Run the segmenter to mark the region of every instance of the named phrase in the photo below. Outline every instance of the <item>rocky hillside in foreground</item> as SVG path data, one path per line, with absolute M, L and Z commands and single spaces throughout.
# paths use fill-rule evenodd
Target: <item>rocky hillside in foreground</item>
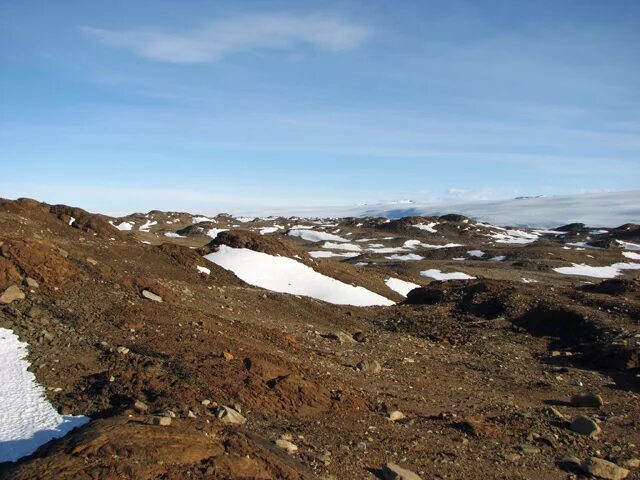
M 86 415 L 91 421 L 15 463 L 0 464 L 0 478 L 174 479 L 433 478 L 470 479 L 639 478 L 640 412 L 640 284 L 638 278 L 640 227 L 630 224 L 608 229 L 573 223 L 553 230 L 519 229 L 480 223 L 457 214 L 438 217 L 316 219 L 211 217 L 157 211 L 115 219 L 74 208 L 21 200 L 0 202 L 0 327 L 15 332 L 29 347 L 30 368 L 51 403 L 61 414 Z M 372 306 L 355 307 L 329 295 L 327 285 Z

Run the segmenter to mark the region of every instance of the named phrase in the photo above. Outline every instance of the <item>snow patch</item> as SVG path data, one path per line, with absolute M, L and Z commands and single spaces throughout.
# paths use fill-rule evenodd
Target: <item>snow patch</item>
M 391 277 L 385 280 L 386 285 L 392 290 L 400 294 L 401 295 L 406 297 L 409 292 L 414 289 L 420 287 L 420 285 L 410 282 L 395 278 Z
M 132 230 L 133 226 L 133 223 L 129 222 L 121 222 L 120 224 L 116 225 L 110 222 L 114 227 L 121 231 L 128 231 Z
M 208 230 L 207 229 L 206 235 L 214 239 L 218 236 L 219 233 L 226 231 L 228 231 L 228 229 L 224 229 L 212 228 Z
M 150 227 L 155 225 L 159 222 L 152 220 L 148 220 L 146 223 L 139 227 L 139 231 L 148 232 L 149 232 Z
M 314 242 L 328 241 L 337 242 L 348 242 L 349 240 L 334 234 L 323 232 L 314 231 L 309 229 L 291 229 L 288 233 L 289 236 L 297 237 L 307 241 Z
M 277 232 L 279 230 L 284 229 L 284 227 L 279 225 L 273 225 L 275 226 L 261 228 L 259 232 L 262 235 L 269 234 Z
M 8 460 L 12 462 L 32 453 L 39 447 L 54 438 L 62 437 L 74 428 L 86 423 L 91 419 L 83 416 L 60 416 L 46 398 L 43 388 L 37 384 L 34 374 L 28 371 L 29 364 L 26 360 L 28 345 L 20 340 L 11 330 L 0 328 L 0 456 L 0 463 Z
M 457 272 L 445 273 L 438 269 L 431 269 L 424 271 L 422 271 L 419 273 L 423 276 L 443 281 L 452 280 L 462 280 L 475 279 L 475 277 L 466 274 L 461 272 Z
M 390 260 L 407 261 L 416 261 L 424 259 L 425 257 L 415 254 L 410 254 L 400 255 L 396 254 L 389 256 L 385 257 L 385 258 Z
M 325 242 L 322 246 L 322 248 L 328 249 L 343 250 L 355 252 L 361 252 L 361 247 L 357 245 L 348 243 L 341 243 Z
M 431 222 L 427 224 L 416 224 L 412 225 L 412 227 L 417 228 L 421 230 L 426 231 L 430 233 L 437 233 L 437 231 L 434 227 L 439 224 L 436 222 Z
M 553 270 L 559 273 L 567 275 L 574 275 L 587 276 L 597 278 L 602 278 L 606 279 L 613 278 L 620 274 L 620 270 L 611 266 L 595 267 L 584 264 L 574 264 L 570 267 L 564 267 L 554 268 Z
M 216 223 L 214 219 L 211 219 L 205 216 L 195 216 L 197 217 L 192 217 L 192 223 L 208 222 L 212 222 Z
M 209 253 L 205 258 L 233 272 L 240 278 L 250 284 L 278 292 L 307 296 L 331 303 L 356 306 L 393 305 L 394 302 L 362 287 L 350 285 L 317 272 L 310 267 L 291 258 L 274 256 L 264 253 L 242 248 L 239 249 L 221 245 L 217 252 Z
M 201 266 L 196 266 L 197 270 L 201 273 L 208 275 L 210 275 L 211 271 L 209 268 Z
M 620 240 L 616 240 L 617 243 L 623 248 L 627 250 L 639 251 L 640 249 L 640 244 L 637 244 Z
M 341 253 L 329 251 L 310 251 L 309 254 L 312 258 L 322 258 L 341 257 L 350 258 L 355 257 L 361 255 L 356 252 L 349 252 Z
M 533 233 L 529 233 L 521 230 L 506 230 L 505 233 L 496 232 L 489 235 L 491 237 L 495 239 L 496 243 L 513 244 L 527 244 L 532 243 L 538 240 L 539 236 Z

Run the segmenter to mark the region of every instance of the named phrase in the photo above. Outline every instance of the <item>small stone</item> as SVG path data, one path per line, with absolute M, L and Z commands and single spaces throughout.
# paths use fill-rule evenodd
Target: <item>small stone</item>
M 34 279 L 30 277 L 26 277 L 25 282 L 26 286 L 30 288 L 39 288 L 39 283 Z
M 98 264 L 98 261 L 91 257 L 87 257 L 86 259 L 87 263 L 88 263 L 94 266 Z
M 598 408 L 604 405 L 604 401 L 600 395 L 591 392 L 583 394 L 577 394 L 572 396 L 570 401 L 573 406 L 578 407 L 589 407 Z
M 197 417 L 195 413 L 192 410 L 188 410 L 187 415 L 188 418 L 195 418 Z
M 323 337 L 329 339 L 337 341 L 341 344 L 348 343 L 354 343 L 357 341 L 353 339 L 353 337 L 343 332 L 339 331 L 337 332 L 332 332 L 325 335 L 323 335 Z
M 224 423 L 241 425 L 246 423 L 246 418 L 241 415 L 238 411 L 230 407 L 224 406 L 220 406 L 216 411 L 216 416 Z
M 570 429 L 576 432 L 590 437 L 594 437 L 598 436 L 601 432 L 599 425 L 592 419 L 586 416 L 578 416 L 572 421 L 570 425 Z
M 606 460 L 595 457 L 590 457 L 582 463 L 581 468 L 587 473 L 596 477 L 609 480 L 622 480 L 626 478 L 630 472 L 626 469 Z
M 558 420 L 565 420 L 565 416 L 557 409 L 555 407 L 549 406 L 544 408 L 544 412 L 549 415 L 557 419 Z
M 207 406 L 211 404 L 211 400 L 207 399 L 205 399 L 201 401 L 201 403 L 203 406 Z
M 287 440 L 283 439 L 279 439 L 275 441 L 275 445 L 291 454 L 297 452 L 298 450 L 298 446 Z
M 227 361 L 231 361 L 235 358 L 233 354 L 232 353 L 228 351 L 224 351 L 223 354 L 224 359 Z
M 158 302 L 163 302 L 163 298 L 147 290 L 143 290 L 142 292 L 142 296 L 147 299 Z
M 167 426 L 171 425 L 172 421 L 173 420 L 169 417 L 165 416 L 154 416 L 149 419 L 148 423 L 154 425 L 165 426 Z
M 0 296 L 0 304 L 9 304 L 17 300 L 21 300 L 25 298 L 25 294 L 20 290 L 20 288 L 15 285 L 10 285 Z
M 133 409 L 137 412 L 139 413 L 143 413 L 147 411 L 148 410 L 148 406 L 143 402 L 139 400 L 136 400 L 133 405 Z
M 402 420 L 406 418 L 405 414 L 398 410 L 395 410 L 387 413 L 387 418 L 392 421 L 397 421 Z
M 539 448 L 532 445 L 522 445 L 520 448 L 523 453 L 530 454 L 536 454 L 540 453 L 540 449 Z
M 385 480 L 421 480 L 421 477 L 415 473 L 409 470 L 403 468 L 393 463 L 386 463 L 382 468 L 382 478 Z
M 635 469 L 640 467 L 640 459 L 638 458 L 630 458 L 623 460 L 621 463 L 622 466 L 628 469 Z
M 359 332 L 354 333 L 352 337 L 356 342 L 361 343 L 365 343 L 367 340 L 367 335 L 363 332 L 359 331 Z
M 379 362 L 375 360 L 364 359 L 357 364 L 357 369 L 365 373 L 376 374 L 381 372 L 382 368 Z
M 125 355 L 129 353 L 130 349 L 124 346 L 118 346 L 116 349 L 117 352 L 121 354 Z

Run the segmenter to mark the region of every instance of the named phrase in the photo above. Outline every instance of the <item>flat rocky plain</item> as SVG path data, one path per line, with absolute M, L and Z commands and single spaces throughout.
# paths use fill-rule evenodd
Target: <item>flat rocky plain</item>
M 186 213 L 154 211 L 115 219 L 76 208 L 25 200 L 0 200 L 0 323 L 29 345 L 28 362 L 52 405 L 61 413 L 90 416 L 92 421 L 15 463 L 0 464 L 0 479 L 516 479 L 640 478 L 640 279 L 640 226 L 628 224 L 613 229 L 571 224 L 550 231 L 489 225 L 458 215 L 434 217 L 328 219 L 203 217 Z M 259 288 L 203 257 L 222 248 L 245 249 L 293 259 L 329 277 L 364 288 L 392 301 L 390 306 L 336 305 L 314 298 Z M 439 281 L 447 273 L 464 273 L 469 279 Z

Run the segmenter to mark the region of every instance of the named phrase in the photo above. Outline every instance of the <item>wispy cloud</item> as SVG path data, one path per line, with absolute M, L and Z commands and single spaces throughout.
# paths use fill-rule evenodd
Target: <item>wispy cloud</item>
M 201 63 L 214 62 L 226 56 L 256 49 L 289 49 L 297 45 L 306 44 L 323 50 L 338 51 L 356 48 L 371 36 L 372 30 L 368 27 L 336 15 L 320 14 L 297 15 L 285 13 L 279 14 L 258 14 L 242 16 L 214 21 L 204 26 L 184 31 L 171 31 L 155 28 L 139 28 L 127 30 L 112 30 L 85 26 L 80 29 L 103 44 L 129 49 L 137 55 L 152 60 L 176 63 Z

